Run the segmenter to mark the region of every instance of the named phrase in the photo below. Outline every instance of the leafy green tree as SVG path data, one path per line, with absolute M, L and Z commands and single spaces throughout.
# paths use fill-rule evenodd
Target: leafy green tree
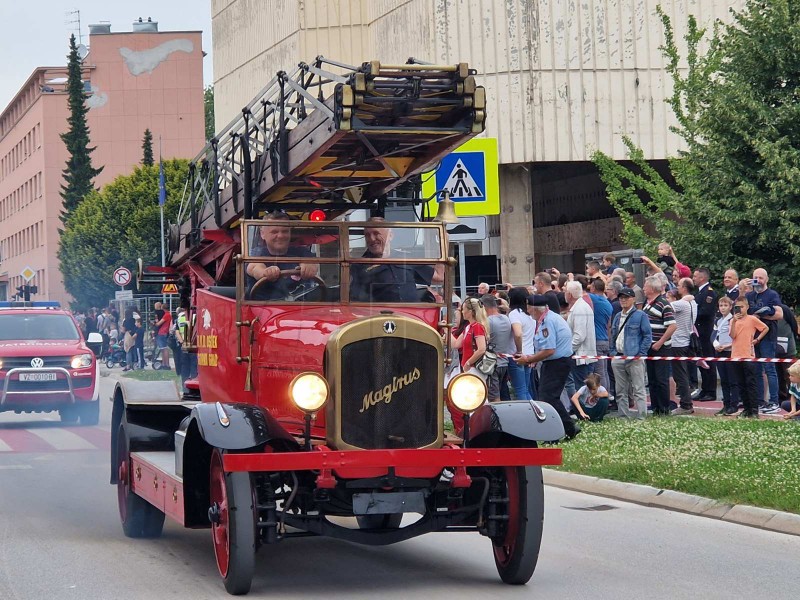
M 60 136 L 67 148 L 69 156 L 63 173 L 64 183 L 61 188 L 64 210 L 61 216 L 62 223 L 66 223 L 79 204 L 94 188 L 92 180 L 102 172 L 102 168 L 93 168 L 91 154 L 96 148 L 89 147 L 90 135 L 86 117 L 88 110 L 86 106 L 86 95 L 82 78 L 82 64 L 78 54 L 74 34 L 70 38 L 70 51 L 68 57 L 68 78 L 67 83 L 69 115 L 68 120 L 69 130 Z
M 679 57 L 670 20 L 661 12 L 665 30 L 665 44 L 662 48 L 675 89 L 669 101 L 679 123 L 673 130 L 685 140 L 686 150 L 669 162 L 678 190 L 671 189 L 647 164 L 641 151 L 626 139 L 629 155 L 636 168 L 630 171 L 599 152 L 593 158 L 606 185 L 611 203 L 623 218 L 625 239 L 628 244 L 649 247 L 662 239 L 673 244 L 680 259 L 694 266 L 706 266 L 719 276 L 725 268 L 737 268 L 743 275 L 762 265 L 770 272 L 770 283 L 790 301 L 798 301 L 795 265 L 800 257 L 800 57 L 800 3 L 792 0 L 747 1 L 743 12 L 734 13 L 732 24 L 715 29 L 709 36 L 708 50 L 701 55 L 698 47 L 706 34 L 690 16 L 686 38 L 688 70 L 679 70 Z M 642 223 L 648 223 L 656 230 L 656 238 L 648 236 Z
M 143 154 L 142 165 L 145 166 L 150 166 L 154 165 L 153 146 L 153 137 L 151 132 L 148 127 L 144 132 L 142 147 Z
M 210 140 L 214 137 L 215 131 L 214 96 L 214 89 L 213 85 L 205 87 L 204 94 L 205 124 L 205 130 L 206 140 Z
M 118 177 L 100 191 L 92 191 L 75 211 L 62 235 L 59 253 L 60 265 L 66 289 L 75 299 L 74 306 L 82 308 L 104 304 L 113 297 L 117 289 L 112 280 L 113 271 L 120 266 L 126 266 L 134 272 L 137 259 L 141 257 L 146 264 L 160 264 L 160 226 L 158 196 L 159 167 L 155 165 L 135 168 L 132 174 Z M 176 159 L 164 161 L 167 200 L 165 204 L 165 218 L 175 222 L 188 169 L 188 161 Z

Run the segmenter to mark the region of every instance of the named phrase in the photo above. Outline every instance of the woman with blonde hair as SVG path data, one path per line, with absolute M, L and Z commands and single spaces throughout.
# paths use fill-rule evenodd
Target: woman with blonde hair
M 461 334 L 457 337 L 452 337 L 451 344 L 456 348 L 461 350 L 461 364 L 463 372 L 468 372 L 483 356 L 486 350 L 489 333 L 489 325 L 486 313 L 480 300 L 476 298 L 468 298 L 462 303 L 461 312 L 466 324 Z
M 489 325 L 487 316 L 480 300 L 476 298 L 467 298 L 462 304 L 461 309 L 462 317 L 466 324 L 461 334 L 457 337 L 451 335 L 451 345 L 455 348 L 461 350 L 461 364 L 462 372 L 466 373 L 473 369 L 473 373 L 478 375 L 485 379 L 484 375 L 475 368 L 476 363 L 480 361 L 486 350 L 489 337 Z M 456 408 L 451 408 L 451 414 L 455 430 L 458 434 L 463 428 L 463 415 Z

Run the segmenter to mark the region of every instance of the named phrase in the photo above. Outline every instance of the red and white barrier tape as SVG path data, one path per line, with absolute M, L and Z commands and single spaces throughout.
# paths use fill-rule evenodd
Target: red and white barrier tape
M 619 355 L 609 356 L 596 356 L 574 355 L 569 358 L 584 360 L 642 360 L 663 361 L 726 362 L 745 362 L 768 363 L 794 363 L 798 359 L 780 358 L 739 358 L 717 357 L 699 357 L 677 356 L 623 356 Z M 502 353 L 497 353 L 498 357 L 504 358 L 513 359 L 514 355 Z

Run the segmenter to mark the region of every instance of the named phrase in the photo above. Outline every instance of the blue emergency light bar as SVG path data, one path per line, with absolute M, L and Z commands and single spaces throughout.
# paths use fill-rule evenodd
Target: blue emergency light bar
M 57 301 L 0 301 L 0 308 L 60 308 L 61 304 Z

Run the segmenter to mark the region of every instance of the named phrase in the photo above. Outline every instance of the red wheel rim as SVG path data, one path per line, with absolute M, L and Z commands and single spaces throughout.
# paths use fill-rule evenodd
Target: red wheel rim
M 507 566 L 514 553 L 520 522 L 519 487 L 519 478 L 517 468 L 513 467 L 506 467 L 504 470 L 506 478 L 506 482 L 507 492 L 509 500 L 507 513 L 509 518 L 507 522 L 507 529 L 502 543 L 494 543 L 493 548 L 496 559 L 499 564 L 503 566 Z
M 212 456 L 210 474 L 210 497 L 211 505 L 217 507 L 218 514 L 217 523 L 212 523 L 212 536 L 218 569 L 223 579 L 227 576 L 229 565 L 230 547 L 228 502 L 224 469 L 222 465 L 222 458 L 219 452 L 215 450 Z
M 118 486 L 117 484 L 119 510 L 121 521 L 126 524 L 127 521 L 127 498 L 130 493 L 130 483 L 128 477 L 127 455 L 121 460 L 118 470 Z

